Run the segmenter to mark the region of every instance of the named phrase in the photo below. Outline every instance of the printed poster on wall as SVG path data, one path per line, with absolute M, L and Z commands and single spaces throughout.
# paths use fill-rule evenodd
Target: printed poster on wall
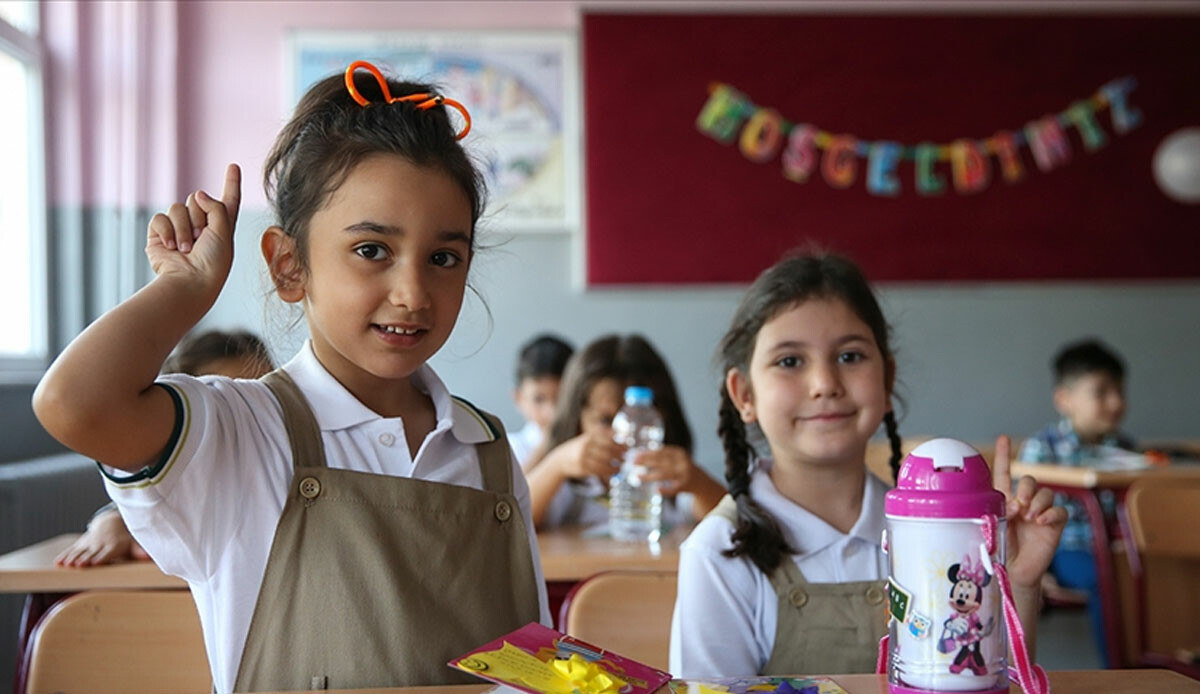
M 429 31 L 346 32 L 298 31 L 291 36 L 289 54 L 291 70 L 289 111 L 309 86 L 327 75 L 343 72 L 354 60 L 368 60 L 391 76 L 438 84 L 446 96 L 461 102 L 471 114 L 472 128 L 463 144 L 483 165 L 490 195 L 484 221 L 486 227 L 506 232 L 569 232 L 579 227 L 579 168 L 578 58 L 574 34 L 566 32 L 497 32 Z

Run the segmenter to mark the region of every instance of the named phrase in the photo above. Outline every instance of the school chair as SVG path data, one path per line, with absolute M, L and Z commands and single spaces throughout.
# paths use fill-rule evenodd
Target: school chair
M 1165 667 L 1200 680 L 1200 532 L 1200 480 L 1160 480 L 1144 478 L 1135 482 L 1128 491 L 1125 502 L 1136 551 L 1130 551 L 1130 563 L 1136 586 L 1139 640 L 1141 661 L 1144 666 Z
M 198 615 L 190 592 L 186 590 L 139 590 L 135 591 L 88 591 L 69 596 L 53 606 L 34 629 L 26 656 L 26 694 L 71 694 L 84 691 L 89 694 L 186 693 L 205 694 L 212 691 L 212 682 Z
M 676 571 L 613 570 L 595 574 L 575 585 L 563 603 L 559 621 L 566 633 L 594 645 L 665 671 L 668 665 L 671 623 L 676 593 Z

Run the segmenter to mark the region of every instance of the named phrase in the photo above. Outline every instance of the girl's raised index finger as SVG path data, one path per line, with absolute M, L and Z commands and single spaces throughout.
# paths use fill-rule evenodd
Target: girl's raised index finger
M 1002 434 L 996 438 L 994 460 L 992 470 L 994 488 L 1004 493 L 1006 498 L 1010 497 L 1012 490 L 1012 483 L 1010 465 L 1011 442 L 1008 436 Z
M 227 168 L 224 187 L 221 200 L 225 205 L 230 224 L 235 224 L 240 206 L 241 188 L 241 174 L 240 167 L 232 162 Z

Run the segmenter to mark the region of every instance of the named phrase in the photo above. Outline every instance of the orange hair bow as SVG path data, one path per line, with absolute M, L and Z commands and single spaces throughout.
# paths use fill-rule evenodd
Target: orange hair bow
M 370 104 L 369 100 L 358 91 L 355 85 L 353 76 L 355 71 L 360 68 L 365 68 L 374 75 L 381 89 L 386 103 L 407 102 L 414 102 L 417 109 L 428 110 L 436 106 L 445 104 L 458 110 L 465 120 L 465 125 L 462 131 L 455 136 L 455 140 L 461 140 L 470 132 L 472 122 L 469 112 L 460 102 L 437 94 L 429 93 L 419 93 L 396 97 L 392 96 L 386 80 L 378 68 L 367 61 L 359 60 L 350 64 L 345 73 L 345 83 L 349 93 L 358 104 L 365 107 Z

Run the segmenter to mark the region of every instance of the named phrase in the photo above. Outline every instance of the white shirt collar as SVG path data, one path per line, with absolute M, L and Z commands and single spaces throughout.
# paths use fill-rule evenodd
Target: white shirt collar
M 283 368 L 295 382 L 307 399 L 318 425 L 322 431 L 333 431 L 351 428 L 367 422 L 385 419 L 362 403 L 328 372 L 315 355 L 310 340 L 306 340 L 302 348 Z M 434 432 L 450 430 L 460 442 L 470 444 L 492 441 L 497 436 L 478 410 L 465 401 L 452 397 L 443 382 L 428 364 L 422 364 L 412 376 L 413 385 L 429 396 L 435 408 L 436 421 Z
M 775 487 L 769 475 L 771 460 L 759 460 L 751 478 L 750 491 L 755 501 L 779 521 L 785 540 L 800 555 L 816 553 L 847 537 L 858 538 L 877 546 L 881 544 L 881 536 L 885 526 L 884 497 L 889 487 L 868 471 L 866 475 L 861 511 L 858 518 L 848 533 L 844 534 L 817 516 L 781 494 Z

